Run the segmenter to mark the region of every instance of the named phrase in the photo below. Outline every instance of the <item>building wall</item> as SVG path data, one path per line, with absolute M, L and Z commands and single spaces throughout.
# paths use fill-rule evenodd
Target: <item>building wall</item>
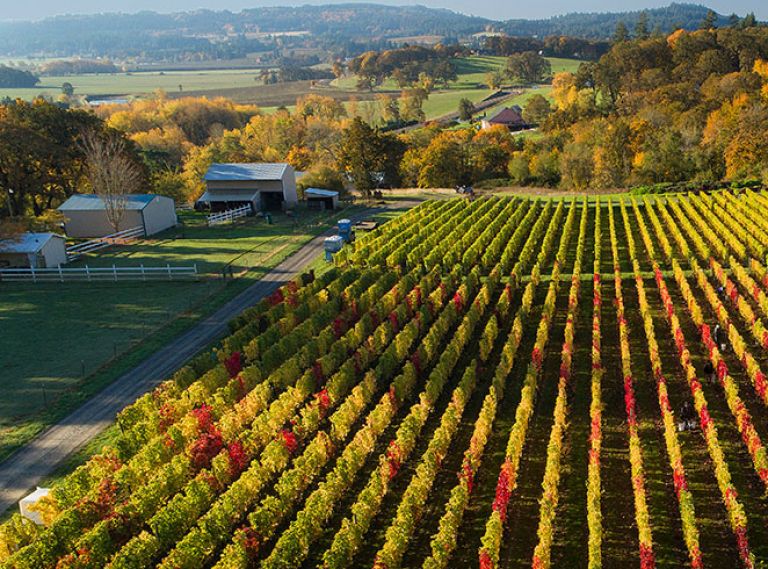
M 283 187 L 284 199 L 287 205 L 292 206 L 297 205 L 298 201 L 295 172 L 291 166 L 288 166 L 285 170 L 282 183 Z
M 46 268 L 54 268 L 67 263 L 66 246 L 64 238 L 52 238 L 44 245 L 38 257 L 38 266 L 41 265 Z
M 161 196 L 157 196 L 143 209 L 143 218 L 146 231 L 146 235 L 152 235 L 174 226 L 178 223 L 175 209 L 175 205 L 172 199 Z
M 0 268 L 28 268 L 30 264 L 27 254 L 19 253 L 0 253 Z
M 100 237 L 114 233 L 114 229 L 109 222 L 105 210 L 61 210 L 67 220 L 65 223 L 65 230 L 68 237 L 77 238 L 85 238 Z M 141 211 L 137 210 L 126 210 L 119 226 L 120 231 L 138 226 L 143 226 Z

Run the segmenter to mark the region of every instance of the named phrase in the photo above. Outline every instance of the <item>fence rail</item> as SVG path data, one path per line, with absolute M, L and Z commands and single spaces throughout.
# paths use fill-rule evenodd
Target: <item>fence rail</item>
M 247 216 L 251 213 L 251 205 L 247 204 L 240 207 L 213 214 L 207 215 L 208 226 L 233 222 L 235 219 Z
M 114 245 L 123 245 L 134 241 L 144 236 L 144 229 L 142 225 L 116 232 L 116 233 L 89 240 L 67 248 L 66 253 L 69 261 L 73 260 L 84 254 Z
M 68 268 L 60 266 L 56 268 L 24 268 L 0 269 L 0 282 L 54 282 L 77 281 L 84 282 L 170 280 L 197 279 L 199 275 L 197 265 L 189 266 L 165 266 L 147 267 L 143 265 L 126 267 L 121 267 L 114 265 L 110 267 L 90 267 Z

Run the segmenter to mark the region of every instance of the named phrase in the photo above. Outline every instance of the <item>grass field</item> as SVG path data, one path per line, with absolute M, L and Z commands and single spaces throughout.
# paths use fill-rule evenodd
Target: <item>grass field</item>
M 251 87 L 257 85 L 258 71 L 250 70 L 208 70 L 198 71 L 141 72 L 110 74 L 87 74 L 64 76 L 42 76 L 39 85 L 32 89 L 0 89 L 0 98 L 5 97 L 29 99 L 42 95 L 57 97 L 61 92 L 61 85 L 65 82 L 70 82 L 75 89 L 75 95 L 88 95 L 103 96 L 107 95 L 138 96 L 151 94 L 155 91 L 161 89 L 169 93 L 178 93 L 181 84 L 183 92 L 192 91 L 216 92 L 223 89 Z
M 106 250 L 78 261 L 72 266 L 132 266 L 197 265 L 202 277 L 200 281 L 187 282 L 24 284 L 3 283 L 0 298 L 0 325 L 4 337 L 3 348 L 0 352 L 0 390 L 4 395 L 0 400 L 0 459 L 122 373 L 260 277 L 311 238 L 329 228 L 337 217 L 310 213 L 299 220 L 276 214 L 273 226 L 258 218 L 251 218 L 232 226 L 206 227 L 202 214 L 183 212 L 180 217 L 185 226 L 161 234 L 158 239 L 142 241 L 134 245 Z M 236 273 L 247 267 L 252 268 L 243 278 L 224 284 L 216 278 L 230 261 Z

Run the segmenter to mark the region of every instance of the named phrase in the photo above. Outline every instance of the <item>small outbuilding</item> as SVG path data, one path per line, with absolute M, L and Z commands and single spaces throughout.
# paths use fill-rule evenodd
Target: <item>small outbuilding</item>
M 304 196 L 309 209 L 330 210 L 337 210 L 339 203 L 339 192 L 335 191 L 316 188 L 308 188 L 304 190 Z
M 40 512 L 36 511 L 35 507 L 41 499 L 47 497 L 50 493 L 50 489 L 46 488 L 37 487 L 35 491 L 20 500 L 19 505 L 21 515 L 25 518 L 29 519 L 37 525 L 44 525 L 44 521 Z
M 295 171 L 292 166 L 286 163 L 213 163 L 204 176 L 206 190 L 197 202 L 198 206 L 208 207 L 213 211 L 221 211 L 248 205 L 255 211 L 271 211 L 294 207 L 298 202 Z
M 522 115 L 522 109 L 517 105 L 504 108 L 490 118 L 483 120 L 481 124 L 482 129 L 488 129 L 494 126 L 503 126 L 512 131 L 522 130 L 529 127 Z
M 0 268 L 54 268 L 67 263 L 66 242 L 63 236 L 53 233 L 24 233 L 15 238 L 8 238 L 0 240 Z
M 64 228 L 68 238 L 94 238 L 114 234 L 115 229 L 108 219 L 104 200 L 100 196 L 93 194 L 74 194 L 57 209 L 66 217 Z M 118 232 L 142 226 L 145 236 L 152 235 L 175 226 L 177 222 L 175 203 L 171 198 L 154 194 L 131 194 L 126 197 L 124 213 L 118 227 Z

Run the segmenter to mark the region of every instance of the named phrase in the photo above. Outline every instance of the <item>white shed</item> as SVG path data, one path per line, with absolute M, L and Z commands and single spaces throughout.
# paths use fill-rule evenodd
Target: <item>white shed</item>
M 33 510 L 34 506 L 43 498 L 48 496 L 50 493 L 50 489 L 38 487 L 35 491 L 20 500 L 19 505 L 21 515 L 39 525 L 44 525 L 42 517 L 40 513 Z
M 0 240 L 0 268 L 6 267 L 21 268 L 54 268 L 67 263 L 66 242 L 63 236 L 52 233 L 24 233 L 15 238 L 8 238 Z
M 66 216 L 65 229 L 67 236 L 74 238 L 86 238 L 101 237 L 115 233 L 114 228 L 107 217 L 104 199 L 94 194 L 74 194 L 57 209 Z M 154 194 L 131 194 L 126 197 L 125 210 L 117 231 L 141 227 L 147 236 L 155 234 L 176 225 L 177 219 L 174 201 L 170 198 Z
M 207 205 L 215 212 L 249 204 L 255 210 L 273 210 L 295 206 L 298 202 L 295 171 L 291 165 L 286 163 L 213 163 L 205 175 L 206 190 L 196 203 Z

